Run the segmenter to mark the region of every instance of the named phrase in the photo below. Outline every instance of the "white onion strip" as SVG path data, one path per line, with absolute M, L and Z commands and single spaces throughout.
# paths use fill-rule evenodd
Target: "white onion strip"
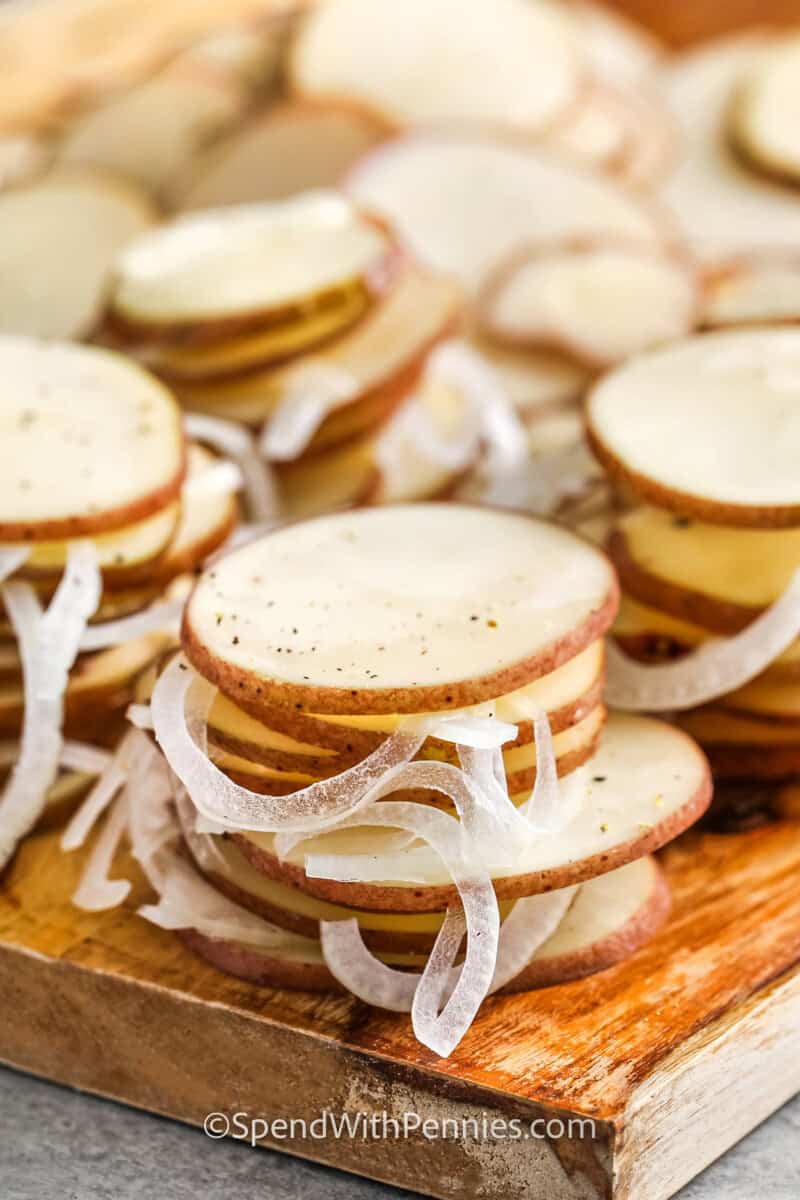
M 83 845 L 92 828 L 127 780 L 130 768 L 132 751 L 138 742 L 134 740 L 134 735 L 129 731 L 121 740 L 96 783 L 72 817 L 62 834 L 60 846 L 65 851 L 70 851 Z
M 313 784 L 289 795 L 273 796 L 252 791 L 233 782 L 206 755 L 204 746 L 207 715 L 217 690 L 194 673 L 182 655 L 177 655 L 162 673 L 153 691 L 151 709 L 156 737 L 172 769 L 184 785 L 198 810 L 206 817 L 227 827 L 260 831 L 320 831 L 369 802 L 373 785 L 380 783 L 389 771 L 411 760 L 425 736 L 398 731 L 380 745 L 372 754 L 341 774 Z
M 190 436 L 207 443 L 234 460 L 241 470 L 244 486 L 244 494 L 251 519 L 257 521 L 269 520 L 277 516 L 278 508 L 276 490 L 268 465 L 259 454 L 253 437 L 245 428 L 231 421 L 200 414 L 187 413 L 184 417 L 184 427 Z
M 0 550 L 0 582 L 4 581 L 16 571 L 28 558 L 30 551 L 30 547 L 26 545 L 19 546 L 15 545 L 1 545 Z
M 274 461 L 288 461 L 298 458 L 307 447 L 326 416 L 356 398 L 359 389 L 357 379 L 344 369 L 318 361 L 309 360 L 293 369 L 287 376 L 283 394 L 275 410 L 263 428 L 259 442 L 260 451 L 268 459 Z
M 126 718 L 134 727 L 140 730 L 153 731 L 153 726 L 152 717 L 149 703 L 131 703 L 126 710 Z
M 371 804 L 368 811 L 358 813 L 338 823 L 337 828 L 366 824 L 407 830 L 426 842 L 443 862 L 459 894 L 467 930 L 467 951 L 459 978 L 440 1016 L 436 1010 L 444 994 L 443 970 L 450 968 L 444 948 L 445 938 L 436 957 L 432 954 L 419 985 L 425 984 L 420 1004 L 412 1009 L 412 1021 L 417 1038 L 441 1056 L 447 1056 L 464 1036 L 489 988 L 495 968 L 500 925 L 498 905 L 489 876 L 472 862 L 470 853 L 465 855 L 465 841 L 460 821 L 439 810 L 412 802 L 390 801 Z M 306 858 L 306 873 L 314 875 L 314 855 Z M 403 769 L 420 766 L 447 765 L 414 763 Z
M 224 461 L 215 463 L 207 467 L 198 474 L 187 478 L 182 488 L 182 499 L 213 494 L 232 494 L 243 489 L 244 483 L 244 478 L 241 466 L 231 461 Z
M 31 585 L 15 582 L 3 586 L 5 605 L 19 642 L 23 668 L 24 692 L 24 711 L 20 756 L 0 799 L 0 870 L 8 862 L 18 843 L 36 824 L 46 804 L 47 791 L 55 779 L 61 754 L 64 698 L 69 672 L 77 655 L 82 633 L 100 601 L 101 579 L 92 542 L 82 541 L 71 544 L 63 575 L 48 609 L 43 613 Z
M 157 603 L 142 611 L 116 620 L 103 622 L 87 627 L 81 639 L 80 648 L 83 652 L 99 650 L 123 644 L 155 632 L 176 635 L 183 610 L 183 601 L 164 601 Z
M 612 706 L 631 711 L 676 711 L 704 704 L 746 684 L 767 668 L 800 634 L 800 570 L 798 570 L 779 600 L 757 618 L 742 632 L 731 638 L 709 640 L 686 657 L 664 664 L 646 665 L 629 658 L 613 641 L 608 644 L 608 672 L 605 697 Z
M 124 901 L 130 890 L 130 882 L 126 880 L 112 880 L 108 878 L 116 851 L 128 825 L 128 795 L 124 792 L 115 799 L 104 826 L 93 847 L 78 886 L 72 897 L 72 903 L 81 910 L 94 912 L 116 907 Z
M 478 424 L 487 453 L 486 468 L 490 474 L 508 472 L 528 459 L 528 436 L 498 374 L 479 352 L 461 340 L 451 340 L 438 346 L 430 356 L 426 369 L 426 377 L 458 389 L 466 398 Z
M 134 733 L 132 743 L 132 763 L 128 784 L 130 814 L 129 829 L 133 853 L 159 897 L 158 903 L 140 906 L 138 914 L 152 923 L 168 930 L 196 929 L 206 936 L 245 942 L 250 945 L 272 949 L 302 945 L 312 947 L 310 940 L 298 938 L 242 908 L 219 893 L 174 849 L 182 832 L 173 808 L 173 781 L 166 763 L 145 734 Z
M 322 949 L 326 964 L 334 977 L 351 993 L 366 1003 L 395 1012 L 410 1013 L 415 992 L 421 977 L 419 972 L 406 972 L 390 967 L 374 956 L 365 945 L 356 918 L 343 921 L 320 921 L 320 934 Z
M 109 766 L 113 757 L 109 751 L 88 743 L 72 740 L 64 740 L 60 757 L 60 766 L 89 775 L 101 775 Z

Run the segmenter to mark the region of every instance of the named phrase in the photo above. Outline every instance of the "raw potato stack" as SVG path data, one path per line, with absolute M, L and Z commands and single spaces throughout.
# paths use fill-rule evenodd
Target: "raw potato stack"
M 461 306 L 456 286 L 404 260 L 386 227 L 360 214 L 343 195 L 322 191 L 305 193 L 288 201 L 214 210 L 181 218 L 135 243 L 119 260 L 109 300 L 106 325 L 111 337 L 132 349 L 173 388 L 186 407 L 204 416 L 234 421 L 263 432 L 264 455 L 275 463 L 284 516 L 294 516 L 344 506 L 384 494 L 375 449 L 375 437 L 395 411 L 414 394 L 431 349 L 454 329 Z M 455 474 L 452 469 L 420 484 L 422 496 L 444 490 Z M 434 395 L 426 401 L 436 411 L 442 404 Z
M 150 707 L 156 738 L 180 783 L 176 795 L 185 855 L 154 879 L 162 901 L 151 917 L 179 931 L 188 945 L 223 969 L 258 983 L 317 988 L 342 984 L 373 1003 L 409 1010 L 416 977 L 385 971 L 386 966 L 423 970 L 420 996 L 430 984 L 426 962 L 434 942 L 454 959 L 463 935 L 459 906 L 465 905 L 467 942 L 461 987 L 470 980 L 472 1015 L 489 987 L 527 988 L 574 978 L 605 968 L 630 954 L 660 926 L 669 905 L 665 881 L 650 854 L 693 822 L 707 806 L 710 790 L 707 762 L 689 738 L 658 720 L 608 716 L 603 705 L 604 634 L 617 611 L 617 582 L 605 556 L 562 530 L 519 514 L 465 505 L 416 504 L 332 514 L 291 525 L 225 555 L 203 573 L 186 605 L 182 635 L 184 655 L 171 660 L 155 686 Z M 434 1034 L 416 1013 L 416 1033 L 446 1054 L 464 1033 Z M 217 891 L 211 894 L 186 881 L 186 855 Z M 147 862 L 147 842 L 132 830 L 136 856 Z
M 228 537 L 237 519 L 237 504 L 230 478 L 208 486 L 215 460 L 204 448 L 185 444 L 179 407 L 167 391 L 137 365 L 111 352 L 34 339 L 0 337 L 0 367 L 6 392 L 0 417 L 0 567 L 3 576 L 0 622 L 0 739 L 23 739 L 16 787 L 25 780 L 26 743 L 35 774 L 40 765 L 44 774 L 29 796 L 30 818 L 51 782 L 44 768 L 46 753 L 35 752 L 36 739 L 63 727 L 67 737 L 110 746 L 124 727 L 122 717 L 137 678 L 169 644 L 179 606 L 166 604 L 179 580 Z M 16 783 L 12 778 L 0 802 L 0 827 L 6 819 Z M 8 774 L 15 756 L 10 756 L 3 773 Z
M 757 791 L 750 781 L 793 782 L 800 771 L 800 641 L 792 634 L 799 624 L 790 586 L 800 565 L 800 486 L 797 465 L 800 448 L 800 333 L 789 329 L 764 328 L 713 333 L 646 356 L 611 374 L 595 388 L 588 405 L 588 429 L 594 449 L 611 474 L 644 503 L 618 520 L 608 546 L 625 595 L 615 633 L 626 654 L 653 665 L 683 660 L 691 671 L 692 651 L 704 645 L 704 655 L 739 657 L 739 670 L 710 670 L 713 660 L 697 656 L 697 676 L 683 700 L 676 694 L 677 721 L 697 738 L 708 753 L 717 778 L 731 782 L 727 792 Z M 786 595 L 767 623 L 782 622 L 781 640 L 768 642 L 765 613 Z M 697 685 L 703 690 L 702 703 L 689 703 Z M 747 642 L 714 643 L 744 636 Z

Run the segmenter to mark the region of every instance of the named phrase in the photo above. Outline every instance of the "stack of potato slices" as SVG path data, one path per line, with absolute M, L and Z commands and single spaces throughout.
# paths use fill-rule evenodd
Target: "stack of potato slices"
M 285 516 L 295 516 L 372 498 L 382 487 L 374 447 L 377 432 L 414 390 L 432 347 L 452 331 L 459 313 L 459 292 L 453 284 L 403 261 L 394 240 L 382 225 L 361 215 L 346 198 L 333 192 L 308 192 L 284 202 L 221 209 L 183 217 L 135 242 L 119 259 L 110 295 L 106 325 L 113 335 L 135 350 L 174 390 L 186 407 L 205 415 L 263 429 L 265 457 L 275 462 Z M 432 490 L 443 490 L 437 477 Z
M 468 505 L 413 504 L 362 509 L 296 522 L 224 555 L 203 573 L 184 608 L 181 653 L 163 667 L 152 693 L 149 722 L 163 754 L 145 739 L 123 796 L 134 853 L 161 898 L 142 915 L 179 933 L 194 950 L 223 969 L 264 984 L 318 988 L 344 986 L 371 1003 L 412 1014 L 417 1037 L 445 1055 L 457 1044 L 489 990 L 540 986 L 598 971 L 628 956 L 658 929 L 668 909 L 668 889 L 651 853 L 691 824 L 709 804 L 710 782 L 706 759 L 687 734 L 650 717 L 606 717 L 603 634 L 617 611 L 617 581 L 605 555 L 565 531 L 521 514 Z M 101 904 L 109 881 L 95 879 L 83 901 Z M 123 828 L 114 808 L 107 828 Z
M 8 776 L 0 804 L 0 863 L 40 815 L 61 763 L 94 766 L 98 756 L 63 747 L 62 734 L 80 742 L 110 745 L 124 728 L 123 715 L 137 677 L 169 645 L 180 609 L 177 581 L 225 541 L 237 521 L 236 480 L 228 469 L 221 474 L 208 450 L 185 442 L 180 408 L 162 385 L 135 364 L 109 351 L 20 337 L 0 337 L 0 368 L 7 388 L 0 415 L 0 577 L 3 581 L 0 633 L 0 736 L 12 745 L 1 770 Z
M 800 567 L 800 487 L 796 465 L 800 444 L 800 334 L 793 329 L 763 328 L 720 332 L 685 341 L 643 357 L 614 372 L 596 387 L 588 403 L 589 434 L 595 450 L 612 475 L 644 503 L 618 520 L 608 545 L 625 593 L 616 638 L 629 656 L 651 665 L 649 670 L 619 663 L 620 679 L 611 694 L 612 702 L 648 709 L 679 710 L 679 723 L 695 735 L 707 751 L 718 778 L 734 780 L 792 780 L 800 770 L 800 611 L 796 573 Z

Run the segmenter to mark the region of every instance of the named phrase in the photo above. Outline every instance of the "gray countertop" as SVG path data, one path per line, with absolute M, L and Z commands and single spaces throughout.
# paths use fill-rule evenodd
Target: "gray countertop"
M 209 1140 L 201 1131 L 49 1084 L 17 1072 L 0 1068 L 0 1200 L 195 1200 L 398 1200 L 410 1194 L 263 1149 L 253 1150 L 240 1142 Z M 682 1200 L 797 1200 L 800 1195 L 800 1095 L 679 1193 Z

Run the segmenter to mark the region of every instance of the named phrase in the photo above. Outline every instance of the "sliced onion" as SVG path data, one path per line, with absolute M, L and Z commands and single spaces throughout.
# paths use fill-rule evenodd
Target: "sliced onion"
M 226 859 L 219 849 L 214 835 L 198 828 L 197 812 L 186 790 L 178 780 L 173 779 L 173 792 L 176 812 L 183 837 L 195 862 L 205 871 L 216 871 L 227 877 L 230 873 Z
M 462 768 L 475 787 L 480 804 L 474 813 L 462 816 L 469 835 L 473 837 L 484 855 L 490 846 L 493 858 L 511 864 L 530 844 L 532 828 L 510 799 L 501 751 L 478 750 L 460 744 L 458 751 Z
M 63 741 L 60 759 L 61 766 L 89 775 L 101 775 L 109 766 L 113 758 L 112 754 L 108 751 L 90 744 L 73 740 Z
M 183 498 L 201 495 L 216 494 L 231 494 L 243 489 L 244 483 L 242 468 L 232 461 L 224 461 L 215 463 L 207 467 L 198 474 L 187 479 L 183 486 L 182 494 Z
M 408 762 L 420 747 L 425 737 L 398 731 L 386 740 L 369 756 L 348 770 L 288 795 L 272 796 L 252 791 L 233 782 L 209 760 L 204 750 L 207 718 L 217 690 L 194 673 L 183 656 L 177 655 L 157 680 L 150 702 L 155 733 L 170 766 L 186 788 L 200 813 L 228 828 L 268 831 L 321 831 L 370 801 L 372 787 L 396 767 Z
M 259 444 L 262 454 L 272 461 L 287 461 L 299 457 L 309 444 L 320 425 L 327 415 L 356 397 L 359 389 L 358 380 L 343 368 L 311 360 L 294 368 L 288 375 L 280 402 L 263 429 Z
M 463 1037 L 488 990 L 495 970 L 500 923 L 498 905 L 489 875 L 470 860 L 474 857 L 466 846 L 462 825 L 453 817 L 439 810 L 412 802 L 387 801 L 371 804 L 368 810 L 338 822 L 337 829 L 362 824 L 404 829 L 425 841 L 445 865 L 461 900 L 467 933 L 467 951 L 458 981 L 440 1016 L 436 1011 L 445 991 L 444 970 L 453 965 L 447 958 L 454 926 L 450 923 L 447 937 L 436 943 L 440 951 L 431 957 L 420 982 L 421 998 L 412 1009 L 412 1021 L 417 1038 L 440 1055 L 447 1056 Z M 448 764 L 412 763 L 402 769 L 402 774 L 417 766 L 444 766 Z M 305 870 L 314 876 L 314 856 L 307 856 Z
M 155 604 L 144 610 L 122 618 L 93 625 L 86 629 L 81 639 L 80 647 L 81 651 L 93 651 L 120 645 L 155 632 L 177 634 L 184 605 L 182 601 L 163 601 Z
M 531 825 L 536 831 L 546 833 L 558 832 L 562 827 L 562 810 L 559 781 L 549 721 L 546 713 L 540 710 L 534 716 L 533 722 L 536 756 L 536 773 L 535 782 L 529 800 L 525 803 L 523 811 Z
M 493 749 L 515 739 L 518 734 L 517 726 L 492 717 L 477 717 L 452 715 L 440 719 L 428 726 L 430 735 L 447 742 L 477 749 Z
M 63 575 L 48 609 L 43 613 L 31 585 L 15 582 L 6 584 L 3 590 L 5 605 L 17 637 L 22 660 L 25 702 L 20 754 L 0 799 L 0 870 L 7 863 L 21 838 L 36 824 L 46 804 L 47 791 L 56 777 L 62 748 L 63 701 L 70 669 L 77 655 L 82 634 L 100 599 L 101 580 L 92 543 L 81 541 L 71 545 Z
M 122 787 L 126 785 L 131 765 L 131 756 L 140 744 L 131 731 L 123 737 L 94 786 L 76 811 L 62 834 L 61 847 L 63 851 L 70 851 L 83 845 L 91 829 Z
M 612 641 L 608 646 L 608 672 L 605 697 L 612 706 L 631 711 L 676 711 L 704 704 L 746 684 L 767 668 L 800 634 L 800 569 L 779 600 L 757 618 L 743 631 L 734 637 L 709 640 L 687 656 L 676 661 L 657 665 L 645 665 L 631 659 Z
M 140 730 L 153 731 L 153 725 L 152 716 L 149 703 L 131 703 L 126 710 L 126 718 L 134 727 Z
M 502 923 L 496 964 L 490 992 L 497 991 L 515 978 L 526 967 L 537 951 L 556 931 L 580 888 L 576 885 L 553 892 L 534 896 L 517 901 L 512 911 Z
M 502 473 L 520 465 L 528 459 L 528 436 L 513 404 L 499 376 L 487 359 L 474 348 L 461 340 L 452 340 L 438 346 L 431 355 L 426 370 L 426 376 L 459 389 L 468 400 L 477 417 L 487 453 L 487 471 Z
M 233 422 L 201 414 L 189 414 L 184 415 L 184 426 L 190 436 L 211 445 L 234 460 L 241 469 L 244 486 L 244 493 L 250 517 L 256 521 L 264 521 L 274 517 L 278 511 L 276 491 L 269 467 L 257 450 L 254 438 L 245 428 Z
M 28 558 L 30 551 L 30 547 L 26 545 L 19 546 L 15 545 L 0 546 L 0 582 L 4 581 L 16 571 Z
M 334 977 L 351 993 L 368 1004 L 395 1012 L 410 1012 L 420 977 L 419 972 L 405 972 L 388 966 L 373 955 L 364 944 L 357 919 L 337 921 L 320 921 L 320 934 L 322 949 L 326 964 Z
M 118 906 L 128 895 L 131 886 L 128 880 L 110 880 L 108 876 L 117 849 L 128 824 L 128 797 L 124 791 L 114 802 L 104 826 L 92 850 L 77 888 L 72 897 L 72 904 L 86 911 L 100 911 Z

